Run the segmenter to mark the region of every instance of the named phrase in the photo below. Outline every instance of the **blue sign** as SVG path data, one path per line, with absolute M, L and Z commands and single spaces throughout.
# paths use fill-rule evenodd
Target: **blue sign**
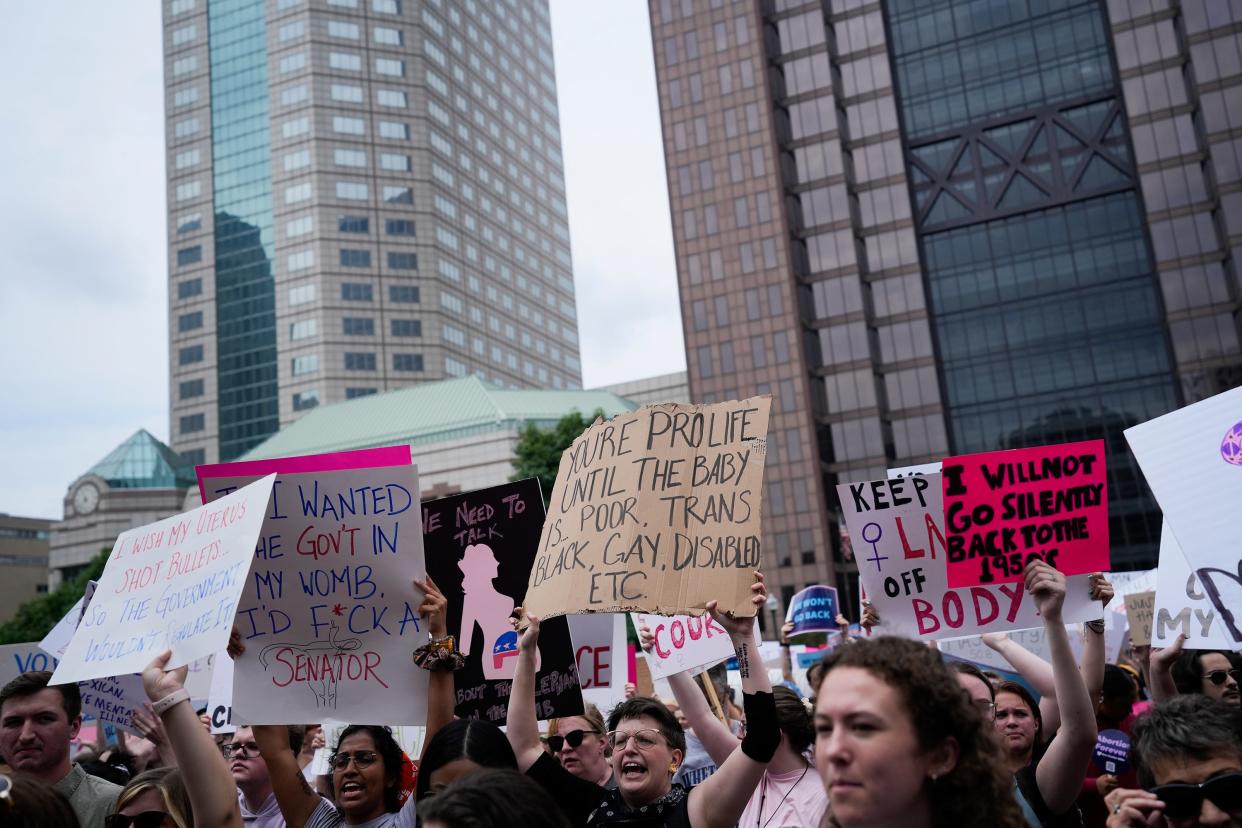
M 793 621 L 794 627 L 789 636 L 797 636 L 811 633 L 834 632 L 839 631 L 836 619 L 839 612 L 838 594 L 836 588 L 820 585 L 809 587 L 794 595 L 791 600 L 787 611 L 786 622 Z

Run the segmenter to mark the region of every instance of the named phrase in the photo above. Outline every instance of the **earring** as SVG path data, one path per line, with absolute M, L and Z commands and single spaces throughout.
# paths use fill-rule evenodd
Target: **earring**
M 675 762 L 671 762 L 669 766 L 670 773 L 676 773 L 678 766 Z
M 939 775 L 939 774 L 933 772 L 929 775 L 930 779 L 933 784 L 938 781 Z

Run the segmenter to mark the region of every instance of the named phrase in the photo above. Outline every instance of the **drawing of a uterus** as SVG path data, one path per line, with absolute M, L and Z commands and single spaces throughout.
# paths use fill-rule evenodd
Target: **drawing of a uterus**
M 484 678 L 488 680 L 511 680 L 514 674 L 518 652 L 518 634 L 509 623 L 515 604 L 513 598 L 497 591 L 493 580 L 498 577 L 498 564 L 493 550 L 486 544 L 468 545 L 457 567 L 462 571 L 464 600 L 460 632 L 462 652 L 474 659 L 476 625 L 481 633 L 480 654 Z M 539 664 L 539 656 L 536 652 L 536 670 Z

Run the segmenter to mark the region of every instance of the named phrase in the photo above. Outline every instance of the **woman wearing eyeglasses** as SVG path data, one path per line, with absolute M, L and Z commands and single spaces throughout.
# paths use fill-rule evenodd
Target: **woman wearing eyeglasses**
M 565 769 L 576 776 L 606 788 L 616 788 L 617 784 L 607 755 L 605 740 L 606 727 L 602 716 L 597 707 L 589 702 L 584 702 L 584 715 L 550 720 L 547 744 L 552 755 L 557 758 Z
M 748 730 L 740 746 L 714 774 L 689 791 L 671 782 L 685 754 L 685 736 L 672 713 L 657 699 L 635 696 L 611 710 L 606 739 L 612 751 L 611 762 L 618 789 L 608 790 L 569 773 L 541 749 L 534 702 L 534 655 L 538 644 L 539 618 L 528 615 L 529 625 L 520 637 L 518 662 L 508 707 L 507 734 L 517 756 L 519 768 L 551 793 L 574 826 L 645 828 L 733 828 L 775 753 L 780 738 L 772 692 L 754 635 L 754 617 L 737 618 L 716 611 L 716 602 L 708 602 L 707 609 L 730 636 L 739 665 Z M 756 571 L 751 600 L 757 610 L 767 598 L 762 575 Z
M 190 702 L 189 693 L 183 688 L 188 667 L 165 670 L 172 651 L 166 651 L 151 662 L 142 673 L 142 681 L 155 713 L 160 718 L 177 763 L 177 768 L 165 768 L 140 774 L 128 783 L 119 794 L 114 813 L 105 819 L 105 828 L 241 828 L 242 822 L 233 781 L 223 756 L 212 738 L 202 726 Z

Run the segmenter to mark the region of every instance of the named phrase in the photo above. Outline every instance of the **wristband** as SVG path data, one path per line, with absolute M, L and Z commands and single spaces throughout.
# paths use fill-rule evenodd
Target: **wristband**
M 181 688 L 160 699 L 152 704 L 153 712 L 157 715 L 161 715 L 174 706 L 179 703 L 190 699 L 190 694 L 186 689 Z
M 743 753 L 754 761 L 766 764 L 771 761 L 780 743 L 781 732 L 777 718 L 773 692 L 757 692 L 755 693 L 743 693 L 743 706 L 746 719 L 746 733 L 741 742 L 740 747 Z
M 1099 619 L 1088 622 L 1084 622 L 1084 626 L 1095 634 L 1103 634 L 1105 631 L 1105 623 L 1103 619 Z

